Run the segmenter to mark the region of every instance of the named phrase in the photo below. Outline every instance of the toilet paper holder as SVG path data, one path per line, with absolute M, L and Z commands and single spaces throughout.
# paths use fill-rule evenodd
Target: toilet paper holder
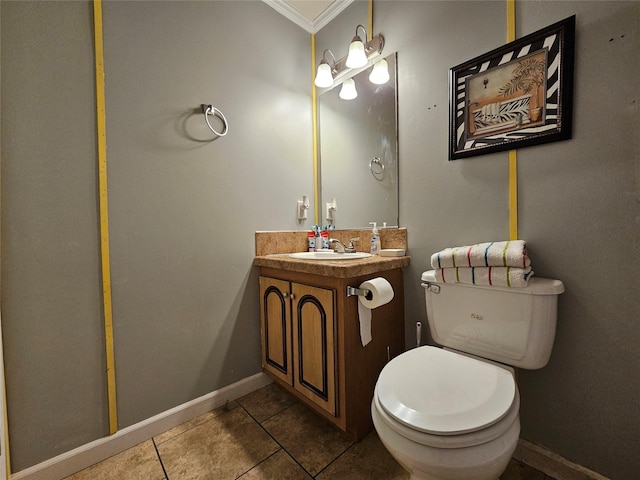
M 354 296 L 363 296 L 368 300 L 372 300 L 373 296 L 371 290 L 367 289 L 363 289 L 357 288 L 351 286 L 347 286 L 346 293 L 347 297 Z

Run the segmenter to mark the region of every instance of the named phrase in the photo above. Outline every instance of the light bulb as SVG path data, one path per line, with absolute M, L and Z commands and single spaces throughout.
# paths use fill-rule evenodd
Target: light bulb
M 357 34 L 353 39 L 350 45 L 348 55 L 346 60 L 345 65 L 350 68 L 359 68 L 364 66 L 368 63 L 367 57 L 365 51 L 364 45 L 360 37 Z
M 388 64 L 386 60 L 383 59 L 375 64 L 369 77 L 370 81 L 375 84 L 384 84 L 388 82 L 390 78 L 388 70 Z
M 355 85 L 354 79 L 348 79 L 343 82 L 342 87 L 339 94 L 339 97 L 344 100 L 349 100 L 357 98 L 357 91 Z
M 322 88 L 331 87 L 333 84 L 333 77 L 331 72 L 331 68 L 327 62 L 323 60 L 318 67 L 318 68 L 315 80 L 315 85 Z

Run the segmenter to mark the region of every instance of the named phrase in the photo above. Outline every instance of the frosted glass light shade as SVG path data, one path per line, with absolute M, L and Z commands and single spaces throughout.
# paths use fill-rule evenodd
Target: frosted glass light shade
M 355 81 L 352 79 L 348 79 L 343 82 L 342 87 L 339 94 L 339 97 L 344 100 L 349 100 L 357 98 L 357 91 L 355 87 Z
M 384 84 L 388 82 L 390 78 L 388 70 L 388 64 L 386 60 L 382 59 L 375 64 L 369 77 L 370 81 L 375 84 Z
M 330 65 L 326 61 L 322 61 L 318 67 L 318 68 L 314 84 L 318 87 L 323 88 L 331 87 L 333 84 L 333 78 Z
M 348 55 L 345 63 L 347 67 L 352 68 L 358 68 L 362 67 L 366 65 L 368 61 L 365 51 L 364 45 L 362 41 L 359 36 L 355 36 L 352 41 L 350 45 Z

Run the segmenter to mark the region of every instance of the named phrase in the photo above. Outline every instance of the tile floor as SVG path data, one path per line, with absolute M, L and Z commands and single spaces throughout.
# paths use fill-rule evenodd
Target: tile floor
M 228 480 L 408 480 L 409 476 L 388 453 L 374 431 L 359 443 L 353 442 L 278 386 L 273 383 L 221 408 L 207 413 L 69 477 L 65 480 Z M 553 480 L 548 476 L 513 459 L 501 480 Z

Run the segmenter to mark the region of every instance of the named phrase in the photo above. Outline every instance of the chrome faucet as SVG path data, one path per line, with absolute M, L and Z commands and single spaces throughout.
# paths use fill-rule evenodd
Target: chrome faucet
M 330 238 L 329 240 L 329 244 L 334 246 L 334 249 L 336 253 L 345 253 L 345 247 L 343 243 L 339 240 L 334 238 Z
M 359 237 L 353 238 L 347 243 L 346 247 L 340 240 L 332 238 L 329 239 L 329 245 L 335 245 L 335 253 L 355 253 L 356 250 L 353 244 L 354 241 L 360 241 Z

